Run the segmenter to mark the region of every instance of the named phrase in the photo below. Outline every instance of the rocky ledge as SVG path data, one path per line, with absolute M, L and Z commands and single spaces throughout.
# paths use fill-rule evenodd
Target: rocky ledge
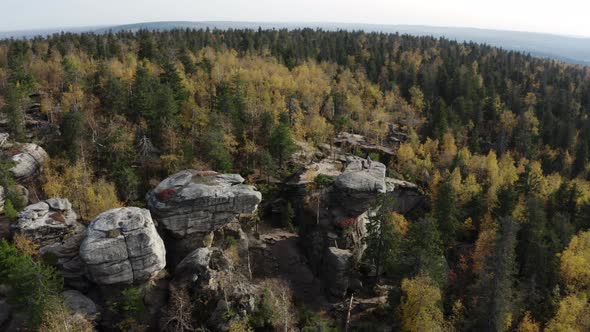
M 68 200 L 59 198 L 52 198 L 28 206 L 19 214 L 17 222 L 12 227 L 14 232 L 21 234 L 30 240 L 42 246 L 50 245 L 62 241 L 78 227 L 77 216 Z
M 336 178 L 335 183 L 337 199 L 339 201 L 339 205 L 346 208 L 350 214 L 360 214 L 367 210 L 367 209 L 379 194 L 387 192 L 386 175 L 386 169 L 385 165 L 379 162 L 366 160 L 356 157 L 347 157 L 346 162 L 347 165 L 344 171 Z
M 12 161 L 15 162 L 15 166 L 10 170 L 14 178 L 18 181 L 23 181 L 32 178 L 38 174 L 43 164 L 48 158 L 47 152 L 41 147 L 35 144 L 29 143 L 25 143 L 15 146 L 17 153 L 11 157 Z
M 261 194 L 252 186 L 242 184 L 244 180 L 239 174 L 222 174 L 208 171 L 204 172 L 192 170 L 185 170 L 171 176 L 163 181 L 152 191 L 146 196 L 150 210 L 164 229 L 174 236 L 180 238 L 193 233 L 207 234 L 218 229 L 232 221 L 238 214 L 255 212 L 262 198 Z

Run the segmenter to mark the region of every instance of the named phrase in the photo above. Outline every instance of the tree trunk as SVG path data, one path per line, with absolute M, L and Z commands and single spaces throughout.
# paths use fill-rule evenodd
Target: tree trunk
M 320 192 L 317 198 L 317 205 L 316 220 L 316 224 L 319 225 L 320 221 L 320 204 L 321 192 Z
M 350 323 L 351 313 L 353 301 L 354 294 L 351 294 L 349 305 L 348 309 L 346 322 L 345 327 L 345 332 L 347 332 L 349 331 L 349 327 Z
M 375 285 L 379 279 L 382 262 L 382 253 L 383 233 L 383 217 L 382 216 L 379 225 L 379 234 L 377 251 L 376 256 L 376 268 Z

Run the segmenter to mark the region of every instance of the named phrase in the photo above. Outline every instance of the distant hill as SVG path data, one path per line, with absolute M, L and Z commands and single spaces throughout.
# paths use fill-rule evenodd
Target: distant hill
M 113 26 L 64 28 L 5 32 L 0 32 L 0 38 L 27 38 L 61 32 L 93 32 L 98 33 L 126 31 L 136 31 L 142 29 L 155 30 L 188 29 L 203 29 L 207 28 L 216 29 L 256 29 L 260 27 L 264 29 L 273 29 L 320 28 L 326 30 L 361 30 L 372 32 L 395 33 L 425 36 L 443 37 L 454 40 L 489 44 L 506 49 L 527 52 L 535 56 L 551 58 L 570 63 L 590 65 L 590 38 L 582 38 L 550 34 L 469 28 L 402 25 L 353 24 L 347 23 L 292 23 L 270 22 L 232 22 L 228 21 L 196 22 L 173 21 L 169 22 L 150 22 Z

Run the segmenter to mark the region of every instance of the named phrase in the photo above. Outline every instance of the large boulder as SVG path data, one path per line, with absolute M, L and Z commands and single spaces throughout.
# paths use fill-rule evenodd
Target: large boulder
M 83 294 L 78 291 L 74 290 L 68 290 L 61 293 L 64 299 L 64 303 L 73 313 L 80 314 L 92 320 L 96 318 L 99 313 L 99 311 L 95 303 L 91 299 L 87 297 Z
M 219 271 L 226 271 L 230 268 L 230 264 L 220 248 L 213 247 L 211 248 L 198 248 L 185 257 L 178 265 L 175 270 L 175 281 L 188 280 L 198 285 L 200 289 L 211 290 L 216 291 L 219 286 L 216 276 Z
M 347 165 L 343 173 L 338 176 L 335 181 L 335 189 L 336 198 L 340 206 L 344 207 L 349 214 L 354 215 L 360 214 L 367 210 L 372 201 L 376 198 L 378 194 L 387 192 L 386 177 L 386 168 L 384 164 L 374 161 L 370 161 L 356 157 L 347 157 L 346 161 Z
M 216 246 L 208 248 L 197 248 L 186 256 L 176 267 L 171 282 L 171 289 L 182 290 L 187 292 L 195 307 L 194 309 L 204 317 L 209 317 L 206 323 L 213 331 L 227 331 L 228 327 L 226 313 L 230 310 L 240 317 L 250 314 L 254 311 L 259 292 L 258 288 L 242 274 L 236 272 L 236 266 L 233 266 L 222 250 Z
M 166 265 L 165 257 L 166 253 L 163 242 L 156 230 L 154 223 L 148 210 L 135 207 L 126 207 L 109 210 L 97 216 L 88 226 L 87 235 L 80 248 L 80 257 L 87 266 L 89 279 L 100 285 L 121 284 L 128 284 L 147 281 L 160 272 Z
M 329 295 L 336 298 L 341 298 L 345 296 L 349 286 L 350 273 L 353 254 L 350 250 L 335 248 L 337 247 L 328 247 L 324 257 L 324 262 L 322 266 L 322 278 L 324 281 Z
M 171 176 L 163 181 L 152 191 L 147 196 L 148 204 L 153 214 L 161 225 L 172 234 L 179 237 L 194 233 L 209 233 L 231 222 L 237 214 L 255 212 L 262 198 L 260 193 L 252 186 L 241 184 L 245 181 L 239 174 L 221 174 L 214 172 L 201 172 L 193 170 L 185 170 Z
M 147 194 L 148 206 L 163 232 L 171 258 L 171 265 L 175 264 L 174 258 L 183 257 L 191 251 L 199 247 L 205 246 L 204 239 L 213 232 L 235 220 L 238 215 L 254 213 L 262 198 L 261 193 L 252 186 L 243 184 L 244 180 L 239 174 L 222 174 L 210 171 L 206 172 L 191 170 L 186 170 L 175 174 L 164 180 L 153 190 Z
M 17 153 L 12 156 L 12 161 L 15 162 L 15 166 L 10 170 L 14 178 L 18 181 L 24 181 L 35 177 L 39 172 L 44 162 L 48 159 L 48 155 L 44 149 L 36 144 L 27 143 L 16 145 Z
M 22 235 L 41 246 L 50 245 L 61 242 L 67 237 L 73 233 L 77 233 L 80 225 L 77 222 L 77 216 L 68 200 L 60 198 L 52 198 L 28 206 L 22 211 L 19 214 L 17 222 L 12 227 L 13 231 Z

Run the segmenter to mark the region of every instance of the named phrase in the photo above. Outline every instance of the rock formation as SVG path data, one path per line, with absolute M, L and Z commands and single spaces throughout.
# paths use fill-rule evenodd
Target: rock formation
M 399 213 L 404 214 L 409 212 L 418 206 L 425 202 L 425 197 L 416 184 L 401 180 L 390 178 L 386 178 L 387 192 L 394 196 L 394 209 Z
M 329 294 L 330 295 L 337 298 L 341 298 L 345 296 L 348 289 L 352 257 L 353 255 L 350 250 L 340 249 L 333 247 L 328 247 L 324 257 L 324 262 L 321 274 Z
M 50 245 L 61 242 L 69 236 L 79 231 L 76 214 L 72 209 L 70 202 L 66 199 L 56 198 L 52 198 L 28 206 L 19 214 L 17 222 L 12 227 L 15 232 L 21 234 L 30 240 L 42 246 Z
M 177 237 L 181 237 L 194 233 L 210 233 L 232 221 L 237 214 L 254 212 L 261 200 L 261 194 L 251 186 L 242 184 L 244 180 L 239 174 L 221 174 L 213 172 L 200 172 L 192 170 L 186 170 L 175 174 L 161 182 L 147 197 L 151 211 L 164 228 Z
M 367 209 L 379 194 L 385 193 L 387 190 L 385 179 L 386 179 L 386 168 L 384 164 L 355 157 L 347 157 L 346 161 L 347 165 L 343 173 L 336 178 L 335 183 L 336 190 L 334 192 L 337 196 L 338 204 L 346 210 L 350 214 L 360 214 L 367 210 Z
M 203 239 L 208 235 L 234 220 L 239 214 L 254 213 L 262 198 L 261 194 L 252 186 L 243 184 L 244 180 L 239 174 L 221 174 L 214 172 L 201 172 L 193 170 L 186 170 L 175 174 L 164 180 L 153 190 L 147 194 L 148 206 L 164 232 L 169 249 L 174 251 L 174 257 L 182 257 L 192 250 L 203 245 Z
M 79 254 L 79 249 L 82 242 L 86 235 L 86 227 L 77 222 L 75 227 L 70 234 L 61 241 L 40 248 L 39 253 L 49 261 L 53 262 L 64 278 L 65 284 L 76 289 L 83 290 L 87 289 L 88 283 L 85 274 L 85 265 L 81 260 Z
M 48 155 L 44 149 L 36 144 L 28 143 L 23 143 L 15 146 L 18 152 L 11 157 L 12 161 L 15 162 L 15 166 L 11 169 L 11 173 L 17 181 L 24 181 L 32 178 L 38 174 L 44 162 L 48 159 Z
M 395 199 L 394 208 L 397 212 L 406 213 L 416 208 L 424 201 L 424 197 L 417 186 L 412 183 L 387 177 L 386 167 L 383 163 L 343 154 L 341 149 L 335 148 L 330 154 L 331 158 L 323 159 L 309 165 L 288 181 L 287 189 L 283 191 L 297 212 L 297 222 L 307 225 L 303 234 L 304 248 L 311 268 L 322 279 L 324 287 L 332 298 L 338 298 L 344 295 L 349 287 L 349 265 L 361 261 L 366 245 L 364 241 L 370 216 L 374 213 L 374 204 L 380 194 L 394 195 Z M 333 185 L 324 188 L 314 185 L 314 180 L 319 174 L 333 179 Z
M 98 315 L 99 311 L 95 303 L 90 299 L 81 293 L 75 290 L 68 290 L 61 293 L 64 299 L 64 303 L 72 312 L 76 314 L 80 314 L 92 320 L 94 320 Z
M 40 246 L 39 253 L 54 263 L 64 278 L 67 285 L 81 289 L 86 287 L 86 281 L 84 277 L 84 266 L 78 256 L 80 245 L 86 234 L 86 228 L 77 221 L 77 216 L 68 200 L 60 198 L 52 198 L 28 206 L 20 213 L 17 221 L 12 227 L 12 231 L 22 235 Z
M 80 248 L 80 257 L 87 266 L 89 279 L 100 285 L 119 284 L 127 284 L 146 281 L 153 277 L 165 267 L 166 263 L 165 257 L 166 253 L 163 242 L 156 230 L 149 211 L 134 207 L 126 207 L 109 210 L 97 216 L 88 226 L 87 235 Z
M 298 234 L 289 232 L 278 228 L 267 231 L 251 243 L 250 249 L 253 277 L 262 279 L 267 278 L 279 278 L 288 282 L 293 292 L 294 299 L 299 302 L 311 305 L 317 304 L 325 301 L 321 288 L 321 281 L 313 274 L 308 260 L 301 251 L 300 244 L 300 239 Z M 305 246 L 310 245 L 306 241 Z
M 395 156 L 395 150 L 390 147 L 379 145 L 368 142 L 366 138 L 361 135 L 344 132 L 340 132 L 336 138 L 333 141 L 334 144 L 346 150 L 353 151 L 351 150 L 360 149 L 364 153 L 372 152 L 377 153 L 384 157 L 387 156 Z
M 214 248 L 198 248 L 185 257 L 177 266 L 175 272 L 175 276 L 177 280 L 182 279 L 189 279 L 194 283 L 198 284 L 200 289 L 213 290 L 217 290 L 219 286 L 216 275 L 219 271 L 223 271 L 229 269 L 230 264 L 224 255 L 221 249 L 213 247 Z

